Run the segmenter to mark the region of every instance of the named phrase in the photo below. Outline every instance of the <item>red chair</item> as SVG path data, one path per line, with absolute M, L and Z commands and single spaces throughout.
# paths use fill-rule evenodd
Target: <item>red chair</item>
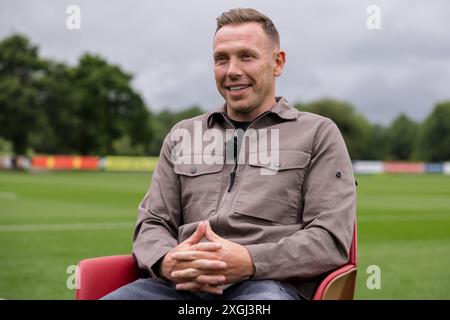
M 76 300 L 95 300 L 100 298 L 120 287 L 132 282 L 138 279 L 140 273 L 134 258 L 130 255 L 120 255 L 118 256 L 113 256 L 94 258 L 82 260 L 79 264 L 77 270 L 77 279 Z M 313 298 L 315 300 L 352 300 L 354 296 L 357 269 L 356 264 L 356 249 L 357 239 L 355 226 L 348 263 L 328 274 L 319 285 Z
M 357 235 L 356 224 L 355 224 L 352 241 L 349 254 L 349 261 L 344 265 L 328 274 L 321 282 L 316 291 L 313 297 L 313 300 L 353 300 L 356 282 L 357 266 Z
M 138 279 L 140 272 L 134 259 L 131 255 L 120 255 L 116 256 L 112 256 L 84 259 L 78 264 L 76 272 L 76 300 L 96 300 L 102 297 L 118 288 L 134 281 Z

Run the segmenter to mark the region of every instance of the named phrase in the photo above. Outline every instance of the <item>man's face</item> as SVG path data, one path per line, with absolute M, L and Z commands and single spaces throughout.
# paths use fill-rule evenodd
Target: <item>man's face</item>
M 285 59 L 285 53 L 279 50 L 266 34 L 259 23 L 251 22 L 247 23 L 226 25 L 217 31 L 214 40 L 214 71 L 217 88 L 226 101 L 228 114 L 232 119 L 240 121 L 251 121 L 262 113 L 272 108 L 275 103 L 275 78 L 281 74 Z

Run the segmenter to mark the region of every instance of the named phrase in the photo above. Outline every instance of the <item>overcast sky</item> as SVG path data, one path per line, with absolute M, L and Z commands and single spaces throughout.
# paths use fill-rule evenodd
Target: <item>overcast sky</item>
M 180 109 L 196 104 L 207 110 L 212 110 L 222 103 L 222 98 L 216 90 L 212 68 L 212 40 L 215 29 L 215 18 L 223 12 L 234 7 L 253 7 L 271 17 L 279 30 L 282 48 L 287 51 L 287 63 L 283 75 L 278 81 L 277 94 L 286 97 L 291 102 L 306 102 L 323 97 L 332 97 L 350 102 L 372 122 L 388 124 L 401 112 L 420 122 L 428 115 L 436 102 L 450 98 L 450 0 L 423 1 L 413 0 L 396 0 L 296 1 L 290 0 L 250 1 L 200 0 L 191 1 L 107 0 L 88 1 L 70 0 L 0 0 L 0 38 L 19 32 L 28 36 L 40 49 L 41 56 L 75 64 L 83 52 L 97 53 L 134 75 L 133 86 L 141 93 L 150 109 L 158 111 L 166 107 Z M 69 30 L 66 26 L 67 15 L 66 10 L 69 5 L 78 5 L 81 11 L 81 30 Z M 369 30 L 366 25 L 367 17 L 366 8 L 373 4 L 381 8 L 381 30 Z

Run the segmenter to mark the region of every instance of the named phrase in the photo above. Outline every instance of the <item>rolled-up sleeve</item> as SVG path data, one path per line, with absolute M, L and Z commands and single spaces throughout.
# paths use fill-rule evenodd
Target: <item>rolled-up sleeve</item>
M 298 201 L 303 201 L 302 229 L 289 236 L 275 243 L 250 244 L 246 246 L 253 260 L 256 272 L 254 279 L 293 279 L 306 280 L 337 268 L 347 262 L 355 220 L 356 200 L 355 182 L 350 158 L 340 131 L 334 123 L 328 122 L 318 130 L 313 142 L 310 165 L 305 175 L 302 188 L 303 198 Z
M 149 190 L 140 204 L 138 210 L 138 217 L 133 239 L 133 254 L 137 261 L 140 268 L 149 271 L 152 277 L 159 277 L 158 273 L 154 269 L 155 264 L 170 250 L 178 244 L 177 240 L 178 236 L 178 228 L 182 222 L 182 211 L 180 207 L 180 183 L 178 177 L 174 172 L 173 167 L 173 161 L 171 157 L 172 145 L 170 138 L 170 132 L 165 139 L 160 154 L 159 160 L 152 177 L 152 181 Z

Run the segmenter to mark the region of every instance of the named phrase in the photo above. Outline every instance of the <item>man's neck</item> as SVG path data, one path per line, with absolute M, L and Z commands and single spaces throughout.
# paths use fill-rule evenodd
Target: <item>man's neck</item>
M 265 103 L 260 107 L 256 108 L 250 112 L 246 113 L 242 112 L 238 113 L 239 112 L 229 112 L 231 111 L 226 105 L 226 110 L 227 116 L 231 119 L 235 121 L 246 122 L 250 122 L 254 120 L 264 113 L 271 110 L 277 103 L 276 99 L 274 98 L 272 102 L 272 100 L 266 103 Z

